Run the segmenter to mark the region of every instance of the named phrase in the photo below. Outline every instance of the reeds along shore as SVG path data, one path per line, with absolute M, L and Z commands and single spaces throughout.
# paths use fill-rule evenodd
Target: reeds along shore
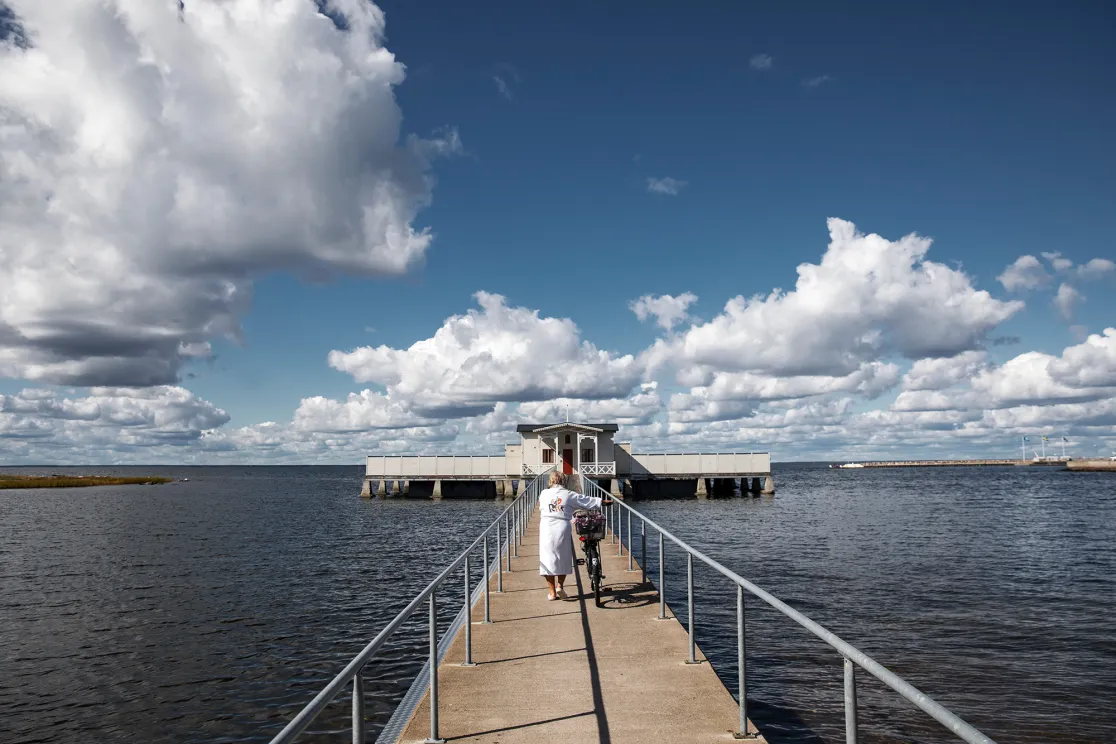
M 173 478 L 152 476 L 142 477 L 82 476 L 35 476 L 8 474 L 0 474 L 0 489 L 61 488 L 124 485 L 146 485 L 163 484 L 171 482 Z

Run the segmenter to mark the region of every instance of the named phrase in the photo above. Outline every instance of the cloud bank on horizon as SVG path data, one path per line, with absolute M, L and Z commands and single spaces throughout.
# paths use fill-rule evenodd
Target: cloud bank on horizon
M 362 389 L 339 399 L 308 392 L 288 420 L 235 425 L 225 411 L 184 387 L 182 366 L 210 354 L 213 339 L 239 337 L 255 279 L 281 270 L 324 282 L 339 275 L 397 277 L 422 266 L 434 235 L 416 222 L 432 198 L 431 161 L 462 149 L 455 129 L 426 138 L 404 135 L 394 91 L 405 71 L 383 44 L 384 16 L 364 0 L 331 0 L 345 29 L 304 0 L 277 0 L 268 12 L 249 0 L 189 0 L 180 14 L 172 3 L 10 0 L 25 35 L 0 42 L 0 355 L 0 376 L 29 382 L 22 392 L 0 396 L 0 462 L 353 462 L 373 451 L 492 451 L 510 437 L 516 421 L 562 418 L 618 421 L 639 449 L 771 449 L 779 460 L 993 447 L 1041 429 L 1116 447 L 1116 327 L 1090 334 L 1056 354 L 1029 350 L 997 362 L 998 329 L 1040 291 L 1068 324 L 1092 283 L 1112 281 L 1116 264 L 1102 257 L 1078 265 L 1056 253 L 1020 257 L 998 276 L 1004 295 L 997 298 L 962 270 L 931 259 L 931 241 L 914 233 L 891 240 L 832 217 L 818 263 L 800 263 L 792 289 L 728 298 L 708 320 L 693 315 L 697 292 L 633 297 L 629 307 L 657 336 L 633 353 L 600 348 L 573 320 L 510 304 L 494 287 L 476 288 L 475 303 L 405 347 L 363 345 L 331 351 L 321 366 L 345 373 Z M 668 177 L 646 179 L 651 193 L 676 197 L 687 183 Z M 771 57 L 756 55 L 751 69 L 770 69 Z

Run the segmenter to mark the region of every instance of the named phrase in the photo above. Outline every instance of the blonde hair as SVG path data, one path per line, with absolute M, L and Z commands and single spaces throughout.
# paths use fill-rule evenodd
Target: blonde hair
M 550 474 L 548 483 L 551 487 L 559 485 L 565 487 L 567 480 L 564 474 L 554 469 Z

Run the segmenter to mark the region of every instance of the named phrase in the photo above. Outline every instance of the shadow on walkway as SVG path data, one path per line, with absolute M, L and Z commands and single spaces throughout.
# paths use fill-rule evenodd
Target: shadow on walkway
M 576 610 L 567 612 L 561 612 L 542 615 L 531 616 L 523 617 L 505 618 L 491 621 L 495 624 L 522 621 L 526 620 L 543 619 L 554 617 L 559 617 L 565 615 L 577 614 Z
M 464 738 L 477 737 L 530 728 L 563 721 L 570 720 L 592 715 L 592 711 L 580 713 L 527 723 L 514 726 L 510 726 L 472 733 L 462 737 L 453 737 L 456 738 Z
M 656 588 L 649 583 L 616 583 L 614 584 L 606 584 L 601 609 L 613 610 L 634 608 L 658 603 L 659 597 Z
M 543 657 L 559 655 L 584 651 L 584 648 L 578 648 L 559 651 L 546 652 L 540 653 L 508 658 L 477 662 L 478 665 L 502 663 Z
M 585 648 L 589 669 L 595 715 L 596 715 L 600 744 L 611 744 L 611 738 L 607 716 L 604 706 L 598 665 L 588 618 L 584 589 L 580 567 L 574 564 L 575 577 L 578 588 L 578 599 L 580 606 L 581 619 L 585 640 Z

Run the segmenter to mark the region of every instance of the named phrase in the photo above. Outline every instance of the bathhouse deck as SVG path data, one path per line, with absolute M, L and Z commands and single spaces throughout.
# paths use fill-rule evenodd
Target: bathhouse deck
M 556 468 L 565 473 L 591 477 L 614 495 L 638 498 L 651 495 L 687 495 L 701 499 L 713 495 L 729 495 L 735 491 L 774 494 L 770 455 L 765 452 L 679 453 L 632 453 L 632 442 L 613 441 L 620 428 L 617 423 L 580 423 L 570 421 L 547 424 L 519 424 L 516 429 L 521 441 L 504 445 L 504 454 L 482 455 L 368 455 L 361 494 L 366 497 L 408 495 L 435 498 L 514 498 L 522 485 L 536 476 Z

